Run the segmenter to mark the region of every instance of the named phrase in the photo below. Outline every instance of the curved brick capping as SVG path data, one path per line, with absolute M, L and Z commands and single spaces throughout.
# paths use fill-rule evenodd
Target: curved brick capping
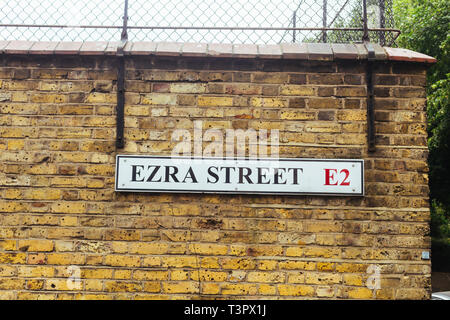
M 422 260 L 422 252 L 430 251 L 425 106 L 426 67 L 435 59 L 411 51 L 373 46 L 376 60 L 373 65 L 376 152 L 367 152 L 367 102 L 366 69 L 368 54 L 366 46 L 333 44 L 236 45 L 147 43 L 128 43 L 125 47 L 125 148 L 117 151 L 115 145 L 117 86 L 117 43 L 62 43 L 6 41 L 0 45 L 0 299 L 114 299 L 235 298 L 428 299 L 430 295 L 430 260 Z M 169 155 L 175 143 L 169 138 L 175 129 L 193 130 L 195 120 L 201 120 L 204 129 L 279 129 L 280 158 L 348 158 L 365 160 L 365 197 L 331 196 L 242 195 L 147 193 L 119 193 L 114 191 L 115 154 Z

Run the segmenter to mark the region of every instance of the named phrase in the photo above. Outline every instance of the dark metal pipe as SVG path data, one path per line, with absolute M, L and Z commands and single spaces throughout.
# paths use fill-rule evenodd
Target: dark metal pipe
M 124 48 L 128 39 L 127 29 L 128 13 L 128 0 L 126 0 L 124 9 L 123 24 L 121 36 L 121 42 L 117 49 L 118 64 L 117 71 L 117 95 L 116 118 L 116 146 L 119 150 L 119 148 L 123 148 L 125 143 L 124 138 L 124 116 L 125 94 L 125 67 Z
M 366 47 L 368 51 L 368 57 L 366 73 L 367 97 L 367 130 L 368 148 L 368 152 L 375 152 L 375 125 L 374 102 L 374 90 L 373 71 L 375 59 L 375 51 L 371 43 L 366 43 Z

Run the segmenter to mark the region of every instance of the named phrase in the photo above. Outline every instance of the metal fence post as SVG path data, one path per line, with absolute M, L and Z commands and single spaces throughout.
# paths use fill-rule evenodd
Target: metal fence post
M 369 34 L 368 30 L 367 13 L 367 0 L 363 0 L 363 34 L 362 41 L 365 42 L 370 42 Z
M 326 28 L 327 28 L 327 0 L 323 0 L 323 28 Z M 325 29 L 324 30 L 322 35 L 322 39 L 323 43 L 326 43 L 327 41 L 327 34 Z
M 384 29 L 385 27 L 385 0 L 379 0 L 380 16 L 380 28 Z M 383 46 L 385 45 L 385 35 L 383 31 L 380 31 L 380 45 Z

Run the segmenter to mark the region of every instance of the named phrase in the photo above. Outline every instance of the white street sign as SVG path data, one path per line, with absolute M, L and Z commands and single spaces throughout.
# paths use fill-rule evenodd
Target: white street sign
M 158 156 L 116 155 L 116 173 L 115 190 L 127 192 L 158 192 L 205 193 L 290 194 L 341 195 L 364 196 L 364 160 L 330 159 L 257 159 L 201 158 Z

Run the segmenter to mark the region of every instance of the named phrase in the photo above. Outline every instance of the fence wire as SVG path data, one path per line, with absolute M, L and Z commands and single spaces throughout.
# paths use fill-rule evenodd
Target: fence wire
M 230 43 L 238 44 L 243 43 L 270 44 L 292 42 L 329 42 L 338 43 L 361 42 L 364 35 L 364 25 L 366 21 L 369 30 L 368 35 L 371 41 L 386 45 L 392 45 L 398 33 L 394 28 L 392 0 L 366 0 L 367 15 L 364 15 L 363 0 L 128 0 L 81 0 L 77 1 L 61 0 L 8 0 L 0 3 L 0 40 L 58 41 L 117 41 L 121 39 L 125 8 L 127 7 L 127 27 L 128 40 L 133 41 Z

